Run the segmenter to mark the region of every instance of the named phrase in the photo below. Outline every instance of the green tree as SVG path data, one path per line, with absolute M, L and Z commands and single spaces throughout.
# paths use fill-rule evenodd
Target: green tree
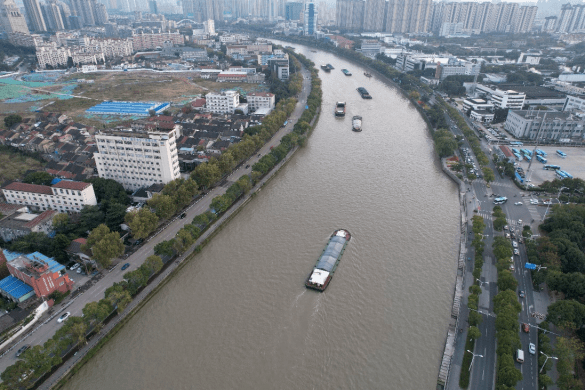
M 98 242 L 92 247 L 92 251 L 93 257 L 103 268 L 108 268 L 111 264 L 111 260 L 124 254 L 125 247 L 121 240 L 118 232 L 111 232 L 105 236 L 102 240 Z
M 110 302 L 112 306 L 117 308 L 119 313 L 123 312 L 127 305 L 132 301 L 132 297 L 126 288 L 124 284 L 120 283 L 115 283 L 114 285 L 105 290 L 105 299 Z
M 173 247 L 175 251 L 179 254 L 181 254 L 191 246 L 195 241 L 190 232 L 187 229 L 183 228 L 179 230 L 174 239 Z
M 36 172 L 32 172 L 26 175 L 23 180 L 24 183 L 43 185 L 49 186 L 55 177 L 48 173 L 43 171 L 40 171 Z
M 468 337 L 474 339 L 478 339 L 481 335 L 481 333 L 477 326 L 470 326 L 468 330 Z
M 585 309 L 584 305 L 573 300 L 559 300 L 549 306 L 548 309 L 547 320 L 557 326 L 566 328 L 576 330 L 584 326 Z
M 162 269 L 163 265 L 163 263 L 160 257 L 155 255 L 152 255 L 148 257 L 147 258 L 141 267 L 146 273 L 144 274 L 147 274 L 148 278 L 153 275 L 157 273 Z
M 10 128 L 14 125 L 19 123 L 23 120 L 21 116 L 17 114 L 11 114 L 7 116 L 4 119 L 5 126 L 8 128 Z
M 471 311 L 469 312 L 468 321 L 471 326 L 476 326 L 481 323 L 482 319 L 482 315 L 475 311 Z
M 517 382 L 522 380 L 523 376 L 520 370 L 516 369 L 514 365 L 514 360 L 512 355 L 502 355 L 498 357 L 499 365 L 497 378 L 498 380 L 496 387 L 500 389 L 500 385 L 508 388 L 512 388 L 516 386 Z
M 494 181 L 495 177 L 493 170 L 489 167 L 483 167 L 482 169 L 484 177 L 484 180 L 488 183 Z
M 149 207 L 153 208 L 157 216 L 161 219 L 165 220 L 169 218 L 175 214 L 177 210 L 177 205 L 173 197 L 168 195 L 160 194 L 154 194 L 152 198 L 147 201 Z
M 82 250 L 87 252 L 91 252 L 93 246 L 102 240 L 111 232 L 109 228 L 104 224 L 100 224 L 94 229 L 92 231 L 87 238 L 86 243 L 81 246 Z
M 142 208 L 138 211 L 133 211 L 126 214 L 125 220 L 132 232 L 133 238 L 138 239 L 143 239 L 147 237 L 152 232 L 157 228 L 158 224 L 158 217 L 147 208 Z
M 98 302 L 90 302 L 85 305 L 82 311 L 84 321 L 87 322 L 90 327 L 94 327 L 98 331 L 101 329 L 102 323 L 108 316 L 113 310 L 112 304 L 106 299 L 103 299 Z
M 221 176 L 221 172 L 218 166 L 215 164 L 209 162 L 203 163 L 197 166 L 193 172 L 192 171 L 191 177 L 195 182 L 204 188 L 208 188 L 219 180 Z
M 2 387 L 6 389 L 27 389 L 33 386 L 32 371 L 24 360 L 18 360 L 16 363 L 8 367 L 4 371 L 0 376 L 2 380 Z
M 121 229 L 120 225 L 124 222 L 124 220 L 126 213 L 126 205 L 115 202 L 110 202 L 104 201 L 102 204 L 102 208 L 105 208 L 105 224 L 113 231 L 120 231 Z
M 494 220 L 493 225 L 494 229 L 498 231 L 502 230 L 507 224 L 507 221 L 505 217 L 499 217 Z
M 142 270 L 137 269 L 137 270 L 132 271 L 125 273 L 123 277 L 128 283 L 127 288 L 130 295 L 135 296 L 138 291 L 141 287 L 145 286 L 148 280 L 148 276 L 145 275 Z
M 68 226 L 70 221 L 69 216 L 68 214 L 64 213 L 57 213 L 53 218 L 53 228 L 58 231 L 64 230 Z
M 121 184 L 112 179 L 109 179 L 97 177 L 93 177 L 85 181 L 92 184 L 98 203 L 100 203 L 104 200 L 112 201 L 126 206 L 130 204 L 130 198 L 126 192 Z
M 159 242 L 159 243 L 155 245 L 154 249 L 154 253 L 157 255 L 164 256 L 172 256 L 174 253 L 173 244 L 175 239 L 171 239 L 171 240 Z
M 70 334 L 74 343 L 79 344 L 83 344 L 87 343 L 86 339 L 87 331 L 87 325 L 81 317 L 71 316 L 73 317 L 68 318 L 66 322 L 69 329 Z
M 105 216 L 98 206 L 91 205 L 87 205 L 82 208 L 80 215 L 80 219 L 78 223 L 77 230 L 79 235 L 83 234 L 92 230 L 101 224 L 105 222 Z
M 512 290 L 512 291 L 516 290 L 517 286 L 517 281 L 515 277 L 510 271 L 506 270 L 503 270 L 498 273 L 498 280 L 497 284 L 498 284 L 499 291 Z

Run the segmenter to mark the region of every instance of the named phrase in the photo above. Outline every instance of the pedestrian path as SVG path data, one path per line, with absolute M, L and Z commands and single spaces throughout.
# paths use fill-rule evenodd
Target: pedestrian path
M 489 211 L 481 210 L 475 214 L 482 216 L 485 221 L 485 223 L 488 227 L 492 227 L 493 225 L 493 220 L 492 211 Z M 509 218 L 506 219 L 508 225 L 516 226 L 518 222 L 516 220 Z

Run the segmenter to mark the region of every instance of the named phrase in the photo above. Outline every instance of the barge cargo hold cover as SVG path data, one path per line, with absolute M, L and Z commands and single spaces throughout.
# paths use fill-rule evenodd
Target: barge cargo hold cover
M 330 282 L 344 252 L 345 248 L 351 237 L 350 233 L 347 230 L 342 229 L 334 231 L 328 242 L 317 261 L 305 284 L 307 288 L 315 289 L 320 291 L 324 291 Z

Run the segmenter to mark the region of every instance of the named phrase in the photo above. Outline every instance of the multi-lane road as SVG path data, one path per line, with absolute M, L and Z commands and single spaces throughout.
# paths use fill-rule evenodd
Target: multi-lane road
M 307 100 L 311 87 L 311 73 L 303 66 L 301 72 L 303 77 L 302 90 L 299 94 L 298 101 L 294 111 L 289 118 L 287 125 L 283 127 L 252 157 L 238 166 L 221 185 L 212 189 L 185 210 L 186 216 L 183 220 L 176 217 L 149 239 L 143 243 L 141 247 L 123 261 L 118 259 L 113 262 L 121 264 L 128 262 L 131 266 L 123 272 L 119 265 L 111 271 L 104 271 L 104 277 L 78 297 L 66 309 L 62 307 L 68 303 L 68 300 L 54 308 L 58 316 L 67 310 L 73 316 L 82 316 L 82 310 L 86 304 L 104 298 L 104 291 L 115 283 L 123 280 L 123 275 L 127 272 L 138 268 L 148 256 L 154 254 L 154 248 L 156 244 L 174 238 L 178 231 L 186 224 L 190 223 L 195 216 L 207 211 L 213 198 L 224 193 L 229 186 L 243 175 L 250 174 L 252 165 L 258 161 L 261 157 L 270 152 L 271 147 L 278 145 L 282 137 L 293 130 L 294 125 L 305 109 Z M 62 323 L 58 323 L 56 317 L 50 320 L 45 319 L 45 323 L 29 336 L 19 341 L 10 351 L 0 358 L 0 373 L 17 361 L 14 353 L 24 345 L 41 345 L 53 336 Z

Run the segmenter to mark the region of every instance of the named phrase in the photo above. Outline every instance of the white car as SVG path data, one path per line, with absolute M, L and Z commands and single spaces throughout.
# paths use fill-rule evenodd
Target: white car
M 513 241 L 512 244 L 514 248 L 517 248 L 518 246 L 517 242 L 515 241 Z
M 74 265 L 70 267 L 70 271 L 71 269 L 72 271 L 77 269 L 80 265 L 77 263 L 74 264 Z
M 520 255 L 520 253 L 518 249 L 516 247 L 514 250 L 514 255 Z
M 529 351 L 531 354 L 535 354 L 536 350 L 536 347 L 534 343 L 529 343 Z
M 70 312 L 66 312 L 60 316 L 57 320 L 58 323 L 61 323 L 65 321 L 71 314 Z
M 530 199 L 531 206 L 532 205 L 536 205 L 540 202 L 536 199 Z
M 521 205 L 524 203 L 522 202 L 517 202 L 513 205 Z

